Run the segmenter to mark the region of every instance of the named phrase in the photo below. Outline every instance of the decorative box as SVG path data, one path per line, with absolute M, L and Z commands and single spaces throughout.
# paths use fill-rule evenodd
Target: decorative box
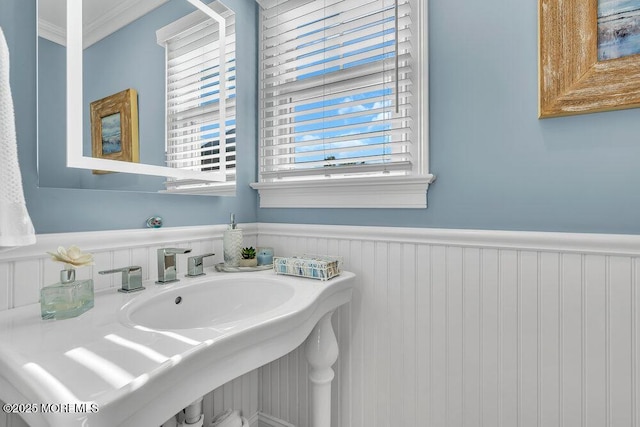
M 305 254 L 300 257 L 274 257 L 273 267 L 275 272 L 279 274 L 298 276 L 322 280 L 327 280 L 339 275 L 342 270 L 342 258 L 334 256 L 314 255 Z

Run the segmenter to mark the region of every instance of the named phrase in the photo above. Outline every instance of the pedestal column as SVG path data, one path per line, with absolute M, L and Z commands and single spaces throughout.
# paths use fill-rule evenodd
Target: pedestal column
M 311 427 L 330 427 L 331 423 L 331 383 L 335 373 L 331 367 L 336 362 L 338 355 L 338 346 L 331 322 L 332 311 L 322 317 L 309 336 L 306 341 L 305 348 L 305 356 L 311 368 L 309 374 L 309 379 L 312 385 L 311 396 L 311 413 L 312 419 Z

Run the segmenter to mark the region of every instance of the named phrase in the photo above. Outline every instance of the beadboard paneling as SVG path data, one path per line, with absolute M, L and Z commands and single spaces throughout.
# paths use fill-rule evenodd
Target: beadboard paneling
M 333 427 L 385 427 L 398 425 L 443 426 L 619 426 L 640 427 L 640 375 L 638 369 L 640 353 L 640 277 L 640 236 L 628 236 L 490 231 L 262 224 L 245 226 L 248 243 L 274 247 L 278 256 L 305 252 L 343 255 L 347 269 L 358 274 L 352 302 L 336 311 L 332 319 L 340 347 L 333 390 Z M 40 236 L 38 245 L 0 254 L 0 310 L 36 302 L 40 286 L 57 280 L 59 266 L 48 260 L 43 251 L 75 244 L 96 254 L 96 267 L 78 270 L 79 277 L 93 277 L 97 289 L 117 288 L 118 277 L 97 276 L 98 270 L 129 264 L 142 265 L 146 279 L 156 275 L 155 249 L 171 245 L 192 247 L 193 252 L 222 252 L 221 237 L 224 226 L 125 232 L 79 233 Z M 302 350 L 298 349 L 283 358 L 231 382 L 204 397 L 206 421 L 227 407 L 241 408 L 248 417 L 260 411 L 299 427 L 309 427 L 309 402 L 308 367 Z M 2 416 L 0 426 L 24 425 L 15 417 Z M 221 260 L 220 255 L 206 260 L 209 266 Z
M 192 254 L 178 255 L 178 272 L 184 275 L 188 256 L 212 252 L 217 255 L 203 259 L 207 268 L 223 261 L 222 234 L 226 226 L 205 226 L 156 229 L 38 235 L 36 245 L 0 253 L 0 311 L 38 302 L 40 289 L 47 284 L 59 281 L 60 264 L 50 260 L 45 251 L 55 251 L 58 246 L 78 245 L 82 250 L 94 253 L 95 265 L 77 269 L 77 278 L 93 278 L 95 291 L 115 291 L 120 285 L 120 275 L 99 275 L 98 271 L 130 265 L 141 265 L 143 270 L 143 280 L 155 279 L 157 274 L 157 248 L 173 246 L 191 248 Z M 209 425 L 214 415 L 228 408 L 240 409 L 249 418 L 258 412 L 258 371 L 254 370 L 218 388 L 204 397 L 205 424 Z M 21 427 L 26 424 L 18 416 L 0 413 L 0 427 Z M 256 246 L 256 225 L 242 225 L 246 244 Z
M 193 249 L 191 254 L 178 254 L 178 270 L 180 275 L 186 271 L 186 259 L 191 255 L 213 252 L 217 255 L 204 259 L 205 266 L 209 267 L 223 261 L 222 235 L 226 226 L 214 226 L 188 227 L 97 232 L 49 234 L 38 235 L 36 244 L 0 253 L 0 311 L 38 302 L 40 289 L 44 286 L 58 281 L 61 264 L 51 261 L 46 251 L 55 251 L 58 246 L 78 245 L 81 249 L 94 254 L 95 265 L 77 269 L 77 279 L 93 278 L 95 291 L 119 288 L 121 280 L 119 274 L 99 275 L 98 271 L 133 265 L 141 265 L 143 273 L 143 280 L 155 279 L 157 275 L 157 248 L 174 246 Z M 243 227 L 246 245 L 256 245 L 256 226 L 250 224 Z
M 340 255 L 345 258 L 345 268 L 358 274 L 352 302 L 336 311 L 332 320 L 340 344 L 340 356 L 334 368 L 332 427 L 379 427 L 419 425 L 427 427 L 488 426 L 617 426 L 640 427 L 640 359 L 639 281 L 640 237 L 630 236 L 359 227 L 259 224 L 258 244 L 273 247 L 278 255 L 292 255 L 304 252 Z M 307 364 L 301 347 L 283 358 L 260 369 L 260 411 L 300 427 L 309 427 Z

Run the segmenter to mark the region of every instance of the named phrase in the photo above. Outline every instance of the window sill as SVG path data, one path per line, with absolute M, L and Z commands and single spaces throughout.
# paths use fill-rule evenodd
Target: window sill
M 236 184 L 234 183 L 217 184 L 197 186 L 186 188 L 176 188 L 160 191 L 161 193 L 174 194 L 199 195 L 218 196 L 236 196 Z
M 324 179 L 304 181 L 263 182 L 249 184 L 252 188 L 259 191 L 261 208 L 403 208 L 422 209 L 427 207 L 427 191 L 429 186 L 435 179 L 434 175 L 428 174 L 416 177 L 375 177 L 343 179 Z

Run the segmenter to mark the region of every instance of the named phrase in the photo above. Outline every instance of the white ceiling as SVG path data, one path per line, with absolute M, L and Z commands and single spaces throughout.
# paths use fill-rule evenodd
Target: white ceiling
M 83 0 L 83 19 L 84 45 L 87 47 L 130 23 L 169 0 Z M 39 35 L 52 41 L 64 45 L 66 37 L 66 0 L 39 0 L 38 4 L 39 24 Z

